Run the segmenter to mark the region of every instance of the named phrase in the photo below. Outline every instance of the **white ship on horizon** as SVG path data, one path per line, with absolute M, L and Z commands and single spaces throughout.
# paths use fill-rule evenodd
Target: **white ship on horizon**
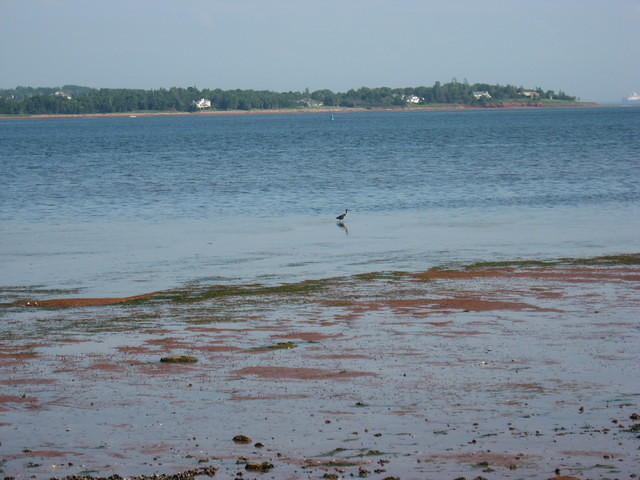
M 636 93 L 638 92 L 633 92 L 631 96 L 628 97 L 624 100 L 627 102 L 640 102 L 640 94 Z

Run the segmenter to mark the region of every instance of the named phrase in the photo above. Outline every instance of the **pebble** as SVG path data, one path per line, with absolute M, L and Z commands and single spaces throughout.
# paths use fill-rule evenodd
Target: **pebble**
M 207 466 L 174 474 L 160 474 L 144 475 L 132 477 L 126 477 L 126 480 L 191 480 L 199 476 L 206 476 L 213 477 L 217 471 L 217 467 Z M 73 475 L 65 477 L 61 480 L 125 480 L 123 477 L 114 474 L 108 477 L 95 477 L 87 475 Z M 49 480 L 59 480 L 55 476 Z
M 241 434 L 233 437 L 233 441 L 236 443 L 248 444 L 252 442 L 252 440 L 249 436 Z

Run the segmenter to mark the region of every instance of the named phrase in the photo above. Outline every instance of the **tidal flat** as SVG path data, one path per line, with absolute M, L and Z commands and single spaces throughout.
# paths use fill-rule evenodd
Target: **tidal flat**
M 46 479 L 50 478 L 164 475 L 168 478 L 370 478 L 374 479 L 475 478 L 635 478 L 640 464 L 640 378 L 637 367 L 640 354 L 640 254 L 577 260 L 500 262 L 454 269 L 438 268 L 423 272 L 383 272 L 279 285 L 195 286 L 118 299 L 57 299 L 54 292 L 40 298 L 37 291 L 16 291 L 16 300 L 1 306 L 0 369 L 0 473 L 3 477 Z

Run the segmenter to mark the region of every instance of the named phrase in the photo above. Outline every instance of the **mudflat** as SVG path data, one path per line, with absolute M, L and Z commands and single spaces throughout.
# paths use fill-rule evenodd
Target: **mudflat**
M 25 478 L 133 476 L 179 475 L 183 477 L 250 478 L 525 478 L 635 478 L 640 462 L 640 380 L 637 367 L 640 356 L 640 267 L 637 255 L 613 260 L 543 264 L 519 262 L 416 273 L 386 272 L 276 286 L 198 286 L 121 299 L 57 299 L 23 298 L 2 306 L 3 331 L 0 340 L 0 472 L 5 477 Z

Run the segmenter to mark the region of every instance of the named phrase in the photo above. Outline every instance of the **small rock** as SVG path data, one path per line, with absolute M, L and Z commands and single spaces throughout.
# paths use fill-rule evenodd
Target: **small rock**
M 162 357 L 159 362 L 166 363 L 194 363 L 198 361 L 196 357 L 184 355 L 178 355 L 174 356 Z
M 269 463 L 271 462 L 266 462 L 256 463 L 247 463 L 245 467 L 245 469 L 251 471 L 255 471 L 266 472 L 273 468 L 273 464 Z
M 252 442 L 252 440 L 249 436 L 241 434 L 233 437 L 233 441 L 236 443 L 244 444 L 248 444 Z
M 631 433 L 636 433 L 640 432 L 640 424 L 633 424 L 633 425 L 627 429 L 623 431 Z

